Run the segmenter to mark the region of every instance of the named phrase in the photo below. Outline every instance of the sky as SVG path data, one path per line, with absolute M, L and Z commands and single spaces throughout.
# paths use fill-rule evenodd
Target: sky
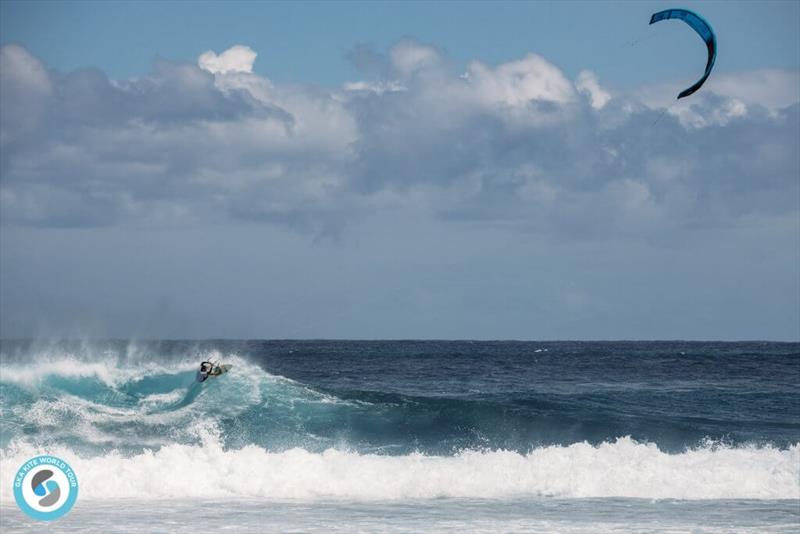
M 800 340 L 800 2 L 455 2 L 113 2 L 0 2 L 0 337 L 451 339 L 605 339 Z M 672 20 L 648 26 L 653 11 L 688 6 L 711 22 L 719 42 L 714 72 L 700 91 L 677 102 L 675 96 L 703 74 L 706 46 L 686 24 Z

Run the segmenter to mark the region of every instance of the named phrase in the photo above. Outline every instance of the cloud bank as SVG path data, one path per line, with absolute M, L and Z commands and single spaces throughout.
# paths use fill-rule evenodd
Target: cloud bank
M 337 233 L 368 215 L 394 209 L 410 218 L 422 214 L 448 220 L 510 225 L 526 232 L 578 238 L 627 235 L 650 237 L 683 229 L 736 226 L 756 221 L 797 220 L 799 199 L 800 83 L 798 73 L 772 70 L 716 75 L 695 96 L 673 104 L 675 88 L 667 85 L 620 95 L 602 85 L 602 76 L 587 70 L 572 80 L 546 58 L 533 54 L 496 66 L 475 61 L 460 70 L 436 47 L 404 39 L 385 54 L 363 47 L 349 55 L 365 76 L 341 87 L 280 85 L 252 71 L 257 53 L 245 46 L 201 54 L 196 65 L 157 60 L 150 75 L 130 80 L 112 80 L 98 70 L 55 73 L 20 45 L 0 49 L 0 215 L 4 225 L 55 227 L 139 225 L 190 225 L 198 221 L 243 221 L 282 225 L 319 234 Z

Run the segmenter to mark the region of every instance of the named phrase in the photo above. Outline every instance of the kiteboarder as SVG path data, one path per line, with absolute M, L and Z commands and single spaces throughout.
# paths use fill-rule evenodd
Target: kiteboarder
M 203 361 L 200 365 L 200 369 L 197 374 L 197 381 L 202 382 L 206 380 L 209 376 L 216 376 L 220 375 L 224 372 L 221 367 L 209 361 Z

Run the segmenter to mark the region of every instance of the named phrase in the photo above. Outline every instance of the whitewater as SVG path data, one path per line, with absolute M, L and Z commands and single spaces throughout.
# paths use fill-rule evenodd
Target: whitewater
M 27 532 L 36 528 L 15 507 L 10 484 L 18 467 L 33 456 L 49 453 L 69 461 L 80 480 L 80 498 L 72 513 L 57 523 L 63 529 L 106 531 L 128 528 L 157 532 L 168 516 L 182 519 L 163 531 L 192 531 L 200 518 L 209 526 L 222 519 L 196 513 L 193 503 L 237 508 L 243 530 L 342 530 L 348 524 L 363 531 L 470 530 L 614 531 L 632 526 L 649 531 L 702 527 L 711 531 L 791 531 L 800 521 L 800 437 L 798 344 L 419 342 L 288 342 L 221 341 L 195 342 L 3 342 L 0 354 L 0 502 L 3 532 Z M 230 373 L 202 384 L 195 381 L 196 367 L 204 358 L 234 364 Z M 127 513 L 125 526 L 116 515 L 101 519 L 122 502 Z M 265 506 L 280 517 L 264 518 Z

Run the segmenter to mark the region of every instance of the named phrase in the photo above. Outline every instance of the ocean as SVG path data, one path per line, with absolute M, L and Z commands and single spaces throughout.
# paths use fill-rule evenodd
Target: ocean
M 0 531 L 6 534 L 47 529 L 57 532 L 195 532 L 199 530 L 257 532 L 800 532 L 800 343 L 420 341 L 132 341 L 52 342 L 0 341 Z M 27 517 L 15 504 L 12 487 L 17 467 L 37 454 L 52 454 L 70 463 L 79 480 L 79 497 L 70 514 L 46 526 Z M 195 380 L 200 361 L 208 359 L 234 365 L 229 373 L 200 383 Z

